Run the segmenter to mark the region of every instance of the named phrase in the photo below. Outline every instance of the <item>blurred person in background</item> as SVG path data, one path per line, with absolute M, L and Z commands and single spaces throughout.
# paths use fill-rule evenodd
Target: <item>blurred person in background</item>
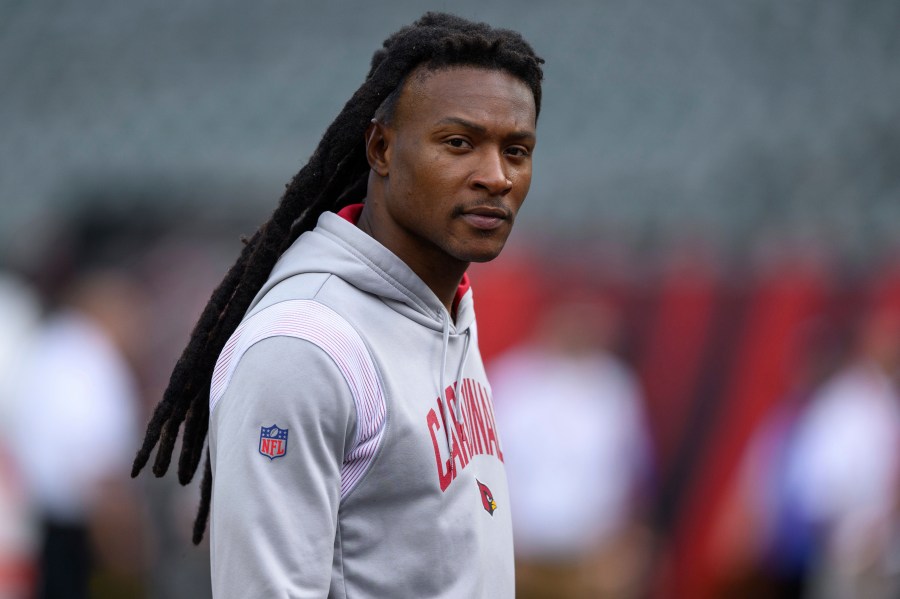
M 34 567 L 37 533 L 29 514 L 28 498 L 20 472 L 12 457 L 10 443 L 13 402 L 13 385 L 23 357 L 21 349 L 27 345 L 37 325 L 40 314 L 40 306 L 36 296 L 19 278 L 0 270 L 0 599 L 18 599 L 32 597 L 33 591 Z
M 83 216 L 64 224 L 59 244 L 52 244 L 34 275 L 46 297 L 47 316 L 30 343 L 23 345 L 18 374 L 13 385 L 9 438 L 15 465 L 23 479 L 40 529 L 37 598 L 74 598 L 93 597 L 140 597 L 141 543 L 139 519 L 127 467 L 137 442 L 136 419 L 139 402 L 137 386 L 129 359 L 135 356 L 142 340 L 142 298 L 139 284 L 132 275 L 121 226 L 87 210 Z
M 788 484 L 803 517 L 815 528 L 817 547 L 807 596 L 822 599 L 856 597 L 867 598 L 896 597 L 900 591 L 900 518 L 900 395 L 897 388 L 897 377 L 900 364 L 900 312 L 892 308 L 876 309 L 862 322 L 852 355 L 845 365 L 816 392 L 799 423 L 793 454 L 788 459 Z
M 814 318 L 797 327 L 794 333 L 796 350 L 791 356 L 787 365 L 790 381 L 787 393 L 762 422 L 749 441 L 725 507 L 718 517 L 713 545 L 715 579 L 713 595 L 724 598 L 757 597 L 792 599 L 806 596 L 809 576 L 816 556 L 817 536 L 816 527 L 805 514 L 792 479 L 792 463 L 796 452 L 799 425 L 822 384 L 833 375 L 847 346 L 834 321 Z
M 614 354 L 621 319 L 613 306 L 607 302 L 563 300 L 542 316 L 532 341 L 498 358 L 489 369 L 509 478 L 517 573 L 517 597 L 526 598 L 640 597 L 648 591 L 644 585 L 651 547 L 648 529 L 641 524 L 647 498 L 652 459 L 641 390 L 630 368 Z

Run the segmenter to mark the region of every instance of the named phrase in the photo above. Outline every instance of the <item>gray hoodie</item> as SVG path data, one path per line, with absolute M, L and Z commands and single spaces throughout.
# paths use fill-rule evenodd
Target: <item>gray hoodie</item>
M 466 280 L 458 291 L 455 320 L 425 283 L 399 258 L 354 225 L 361 205 L 322 215 L 315 229 L 303 235 L 283 255 L 219 358 L 212 381 L 209 440 L 213 473 L 211 532 L 212 584 L 216 598 L 288 597 L 385 598 L 511 598 L 514 594 L 512 532 L 503 456 L 495 426 L 490 391 L 478 349 L 472 297 Z

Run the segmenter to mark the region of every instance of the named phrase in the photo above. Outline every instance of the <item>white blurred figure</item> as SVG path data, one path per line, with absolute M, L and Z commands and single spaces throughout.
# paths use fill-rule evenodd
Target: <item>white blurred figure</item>
M 638 581 L 649 547 L 639 526 L 636 511 L 651 462 L 640 389 L 630 369 L 610 351 L 617 335 L 618 317 L 609 305 L 594 303 L 559 303 L 542 321 L 533 342 L 500 357 L 489 371 L 509 481 L 517 565 L 517 597 L 626 597 L 639 595 Z
M 810 595 L 817 598 L 865 598 L 896 597 L 900 589 L 900 566 L 897 562 L 898 507 L 900 500 L 900 404 L 895 378 L 900 360 L 900 314 L 881 311 L 868 320 L 861 330 L 854 358 L 820 389 L 800 421 L 794 451 L 788 463 L 789 485 L 806 518 L 821 534 L 820 556 L 814 571 Z
M 13 405 L 12 385 L 21 363 L 22 347 L 26 346 L 37 325 L 40 313 L 38 300 L 25 285 L 11 276 L 0 273 L 0 599 L 20 599 L 31 597 L 33 593 L 33 576 L 37 534 L 29 512 L 28 499 L 21 476 L 10 454 L 11 412 Z
M 117 514 L 129 504 L 122 490 L 137 443 L 136 419 L 139 402 L 135 380 L 123 352 L 136 344 L 139 296 L 127 275 L 111 271 L 94 271 L 80 278 L 67 290 L 64 305 L 44 323 L 24 355 L 16 389 L 11 446 L 41 527 L 42 545 L 39 566 L 38 597 L 86 597 L 95 551 L 107 549 L 101 561 L 128 559 L 139 539 L 125 525 L 111 532 L 95 525 L 99 522 L 131 522 Z M 108 534 L 122 538 L 117 542 L 109 540 Z

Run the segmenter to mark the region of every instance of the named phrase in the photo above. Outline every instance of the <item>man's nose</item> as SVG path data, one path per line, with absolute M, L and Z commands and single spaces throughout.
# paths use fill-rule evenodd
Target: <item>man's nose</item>
M 504 195 L 510 191 L 512 187 L 512 182 L 507 173 L 505 161 L 503 155 L 499 152 L 492 151 L 486 153 L 479 161 L 477 168 L 470 181 L 473 187 L 486 190 L 491 196 Z

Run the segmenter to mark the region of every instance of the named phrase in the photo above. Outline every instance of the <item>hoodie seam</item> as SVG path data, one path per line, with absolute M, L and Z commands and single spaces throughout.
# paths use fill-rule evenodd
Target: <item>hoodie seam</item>
M 352 329 L 356 331 L 367 353 L 378 378 L 382 393 L 384 404 L 384 419 L 382 425 L 382 437 L 364 473 L 357 479 L 355 483 L 341 499 L 341 504 L 345 504 L 354 494 L 358 488 L 365 483 L 373 469 L 379 462 L 384 452 L 384 446 L 390 432 L 392 417 L 391 403 L 384 377 L 380 367 L 375 358 L 375 354 L 361 330 L 350 321 L 345 314 L 337 313 Z M 319 301 L 318 297 L 328 281 L 335 277 L 342 282 L 346 282 L 338 276 L 333 273 L 325 279 L 316 291 L 311 296 L 311 300 L 318 302 L 327 307 L 327 303 Z M 357 429 L 359 426 L 359 414 L 357 420 Z M 354 431 L 355 438 L 358 431 Z
M 348 598 L 346 573 L 344 561 L 344 546 L 340 508 L 338 511 L 338 519 L 336 525 L 337 549 L 341 583 L 344 599 Z
M 384 402 L 384 419 L 382 425 L 382 438 L 377 447 L 375 452 L 364 473 L 358 478 L 356 482 L 341 499 L 342 505 L 349 501 L 360 487 L 363 486 L 380 460 L 385 450 L 385 446 L 391 429 L 392 421 L 391 396 L 389 396 L 387 387 L 384 383 L 384 378 L 379 364 L 375 361 L 373 353 L 366 340 L 362 339 L 364 345 L 372 360 L 372 364 L 381 383 Z

